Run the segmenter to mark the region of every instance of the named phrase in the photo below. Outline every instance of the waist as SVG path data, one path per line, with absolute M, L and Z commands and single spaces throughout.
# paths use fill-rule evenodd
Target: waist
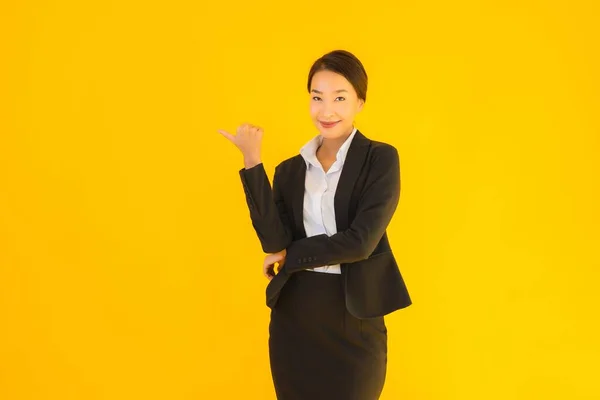
M 319 267 L 312 268 L 310 269 L 306 269 L 306 271 L 314 272 L 318 273 L 335 274 L 341 274 L 341 269 L 340 264 L 335 264 L 337 265 L 331 265 Z

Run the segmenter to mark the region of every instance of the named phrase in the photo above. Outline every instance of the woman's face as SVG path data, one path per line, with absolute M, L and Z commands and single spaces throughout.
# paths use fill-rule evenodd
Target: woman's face
M 343 76 L 334 72 L 326 70 L 322 70 L 314 74 L 311 82 L 310 103 L 310 113 L 313 122 L 323 137 L 330 139 L 344 137 L 352 132 L 355 115 L 362 110 L 364 101 L 358 98 L 356 92 L 350 82 Z

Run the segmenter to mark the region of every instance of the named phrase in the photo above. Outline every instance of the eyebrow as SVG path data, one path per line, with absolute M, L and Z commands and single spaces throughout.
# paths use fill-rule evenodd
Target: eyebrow
M 336 90 L 335 93 L 348 92 L 347 90 L 343 89 L 338 89 L 340 90 Z M 323 94 L 323 93 L 315 89 L 312 89 L 311 92 L 314 92 L 318 94 Z

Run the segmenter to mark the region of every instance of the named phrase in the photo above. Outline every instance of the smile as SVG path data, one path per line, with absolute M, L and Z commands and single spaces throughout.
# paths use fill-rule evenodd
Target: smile
M 325 128 L 331 128 L 337 125 L 337 124 L 342 121 L 330 122 L 319 121 L 322 127 L 323 126 Z

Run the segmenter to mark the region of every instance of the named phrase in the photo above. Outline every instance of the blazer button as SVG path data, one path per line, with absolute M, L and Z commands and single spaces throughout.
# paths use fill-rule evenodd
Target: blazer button
M 302 259 L 298 259 L 298 263 L 302 263 Z
M 312 257 L 308 257 L 308 262 L 310 262 L 314 259 Z

